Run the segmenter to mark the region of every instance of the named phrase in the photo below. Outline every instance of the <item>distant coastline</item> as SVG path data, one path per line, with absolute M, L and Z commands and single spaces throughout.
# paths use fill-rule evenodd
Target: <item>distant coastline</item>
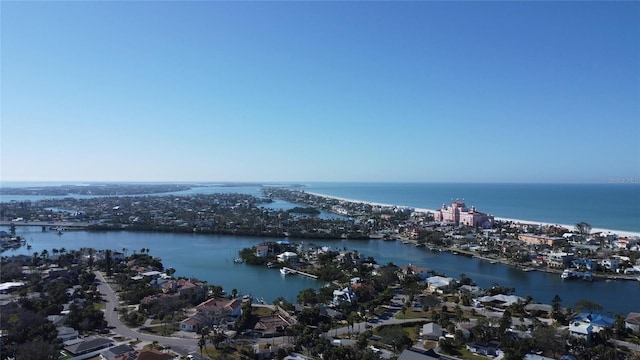
M 615 233 L 621 236 L 640 236 L 640 186 L 634 183 L 580 184 L 500 184 L 394 183 L 312 182 L 308 184 L 279 182 L 244 183 L 202 182 L 176 182 L 176 184 L 193 186 L 190 190 L 174 191 L 165 194 L 178 196 L 201 193 L 236 192 L 260 196 L 260 187 L 281 187 L 298 188 L 302 191 L 352 202 L 377 204 L 410 208 L 420 211 L 433 211 L 430 205 L 440 202 L 446 202 L 453 196 L 460 195 L 471 206 L 476 205 L 479 210 L 492 215 L 498 220 L 525 224 L 562 226 L 573 231 L 575 223 L 585 221 L 591 224 L 594 232 Z M 86 192 L 89 183 L 75 182 L 0 182 L 0 188 L 9 186 L 26 187 L 75 186 Z M 51 198 L 44 195 L 0 195 L 0 202 L 9 201 L 34 201 Z M 132 185 L 151 184 L 150 190 L 164 183 L 153 182 L 147 183 L 138 182 Z M 89 198 L 97 194 L 75 195 L 64 195 L 79 198 Z
M 429 212 L 434 213 L 435 209 L 419 208 L 409 206 L 394 204 L 390 204 L 368 201 L 347 198 L 305 191 L 308 194 L 331 199 L 353 203 L 360 203 L 375 206 L 411 208 L 418 212 L 422 212 L 424 213 Z M 495 217 L 495 220 L 523 224 L 547 226 L 557 226 L 566 228 L 570 231 L 573 231 L 575 225 L 563 224 L 519 219 L 503 217 Z M 592 228 L 591 233 L 608 233 L 615 234 L 622 237 L 640 237 L 640 232 L 639 232 L 600 228 Z

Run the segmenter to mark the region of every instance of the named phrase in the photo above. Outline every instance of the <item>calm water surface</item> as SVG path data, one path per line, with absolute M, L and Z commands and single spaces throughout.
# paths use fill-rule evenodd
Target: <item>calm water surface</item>
M 269 303 L 281 296 L 290 301 L 295 301 L 299 291 L 309 288 L 319 288 L 325 284 L 315 280 L 299 276 L 282 276 L 278 270 L 241 264 L 234 264 L 233 260 L 241 249 L 253 246 L 270 239 L 254 237 L 189 234 L 69 231 L 59 236 L 53 232 L 42 232 L 40 227 L 19 227 L 17 231 L 33 248 L 27 252 L 26 247 L 4 252 L 3 257 L 18 254 L 31 255 L 37 251 L 65 248 L 69 250 L 90 247 L 98 249 L 111 249 L 121 251 L 126 248 L 129 254 L 142 248 L 150 248 L 150 254 L 161 258 L 165 266 L 177 268 L 176 276 L 196 277 L 212 284 L 221 285 L 228 292 L 235 288 L 241 293 L 250 294 Z M 400 266 L 410 264 L 427 267 L 457 279 L 463 273 L 475 280 L 479 286 L 486 288 L 496 284 L 515 288 L 518 296 L 530 295 L 537 301 L 547 303 L 557 294 L 562 298 L 562 305 L 572 307 L 578 300 L 586 298 L 605 306 L 605 312 L 626 314 L 631 311 L 640 312 L 640 281 L 599 281 L 589 282 L 560 280 L 559 275 L 535 272 L 526 273 L 520 270 L 499 264 L 492 264 L 478 259 L 444 253 L 433 252 L 398 242 L 387 242 L 378 240 L 362 241 L 337 240 L 333 241 L 306 241 L 335 248 L 356 250 L 366 256 L 372 256 L 381 264 L 392 262 Z M 300 243 L 300 240 L 289 240 L 293 243 Z

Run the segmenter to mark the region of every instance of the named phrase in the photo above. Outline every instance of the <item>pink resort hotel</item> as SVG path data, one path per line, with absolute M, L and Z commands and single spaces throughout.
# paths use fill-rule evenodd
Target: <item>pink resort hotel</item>
M 435 211 L 434 216 L 434 221 L 441 222 L 453 223 L 456 225 L 462 225 L 474 227 L 490 227 L 494 221 L 494 216 L 477 211 L 474 206 L 469 210 L 463 201 L 457 200 L 451 202 L 451 206 L 447 207 L 444 203 L 440 209 Z

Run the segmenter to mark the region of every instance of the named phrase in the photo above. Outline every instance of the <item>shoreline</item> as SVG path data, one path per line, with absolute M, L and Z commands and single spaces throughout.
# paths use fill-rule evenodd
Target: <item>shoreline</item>
M 411 208 L 415 211 L 424 213 L 431 212 L 435 212 L 436 210 L 424 208 L 419 208 L 408 206 L 393 204 L 388 204 L 376 202 L 352 199 L 329 195 L 318 193 L 304 191 L 308 194 L 341 201 L 353 203 L 359 203 L 374 206 L 396 207 L 405 208 Z M 571 232 L 573 231 L 574 225 L 563 224 L 540 221 L 527 220 L 504 217 L 500 217 L 494 216 L 495 221 L 503 221 L 512 222 L 518 224 L 549 226 L 557 226 L 566 228 Z M 620 237 L 640 238 L 640 231 L 635 231 L 619 230 L 603 228 L 591 228 L 591 234 L 597 233 L 614 234 Z

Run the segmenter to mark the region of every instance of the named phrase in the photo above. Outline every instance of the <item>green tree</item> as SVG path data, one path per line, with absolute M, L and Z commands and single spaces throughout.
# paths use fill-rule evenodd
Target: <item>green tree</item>
M 297 297 L 298 302 L 303 305 L 314 304 L 318 303 L 317 302 L 315 289 L 310 288 L 300 291 Z
M 202 358 L 203 354 L 203 350 L 206 344 L 206 340 L 202 337 L 200 338 L 199 339 L 197 344 L 198 346 L 200 351 L 200 355 Z
M 512 327 L 512 317 L 511 313 L 509 309 L 506 309 L 503 313 L 499 323 L 499 327 L 498 332 L 504 340 L 504 336 L 508 336 L 507 330 Z
M 29 341 L 25 343 L 18 345 L 15 355 L 16 355 L 15 359 L 28 360 L 57 360 L 60 354 L 58 350 L 54 344 L 45 342 L 40 340 L 33 341 Z
M 223 332 L 215 330 L 209 337 L 210 342 L 214 345 L 215 349 L 218 349 L 220 343 L 221 343 L 226 339 L 226 335 Z
M 408 335 L 407 331 L 403 328 L 394 324 L 393 326 L 386 326 L 382 328 L 379 332 L 380 336 L 385 343 L 392 345 L 395 352 L 397 352 L 401 350 L 411 346 L 412 342 Z
M 576 231 L 581 235 L 585 237 L 589 235 L 590 235 L 592 228 L 590 224 L 585 222 L 580 222 L 575 225 L 575 227 Z
M 604 308 L 599 304 L 593 301 L 586 299 L 580 299 L 574 306 L 574 308 L 579 312 L 589 312 L 600 311 Z

